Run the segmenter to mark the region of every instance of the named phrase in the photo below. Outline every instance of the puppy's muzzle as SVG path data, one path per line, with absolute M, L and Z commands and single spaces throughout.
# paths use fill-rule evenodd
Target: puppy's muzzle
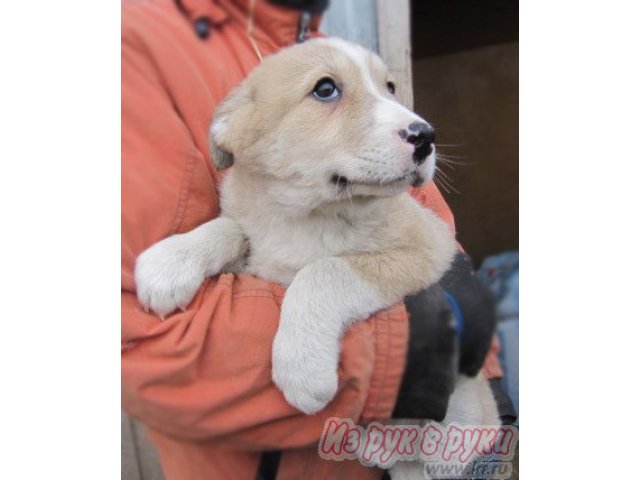
M 401 138 L 414 146 L 413 159 L 416 165 L 421 165 L 433 151 L 433 146 L 435 142 L 435 131 L 432 126 L 425 122 L 413 122 L 408 127 L 408 131 L 404 129 L 399 130 L 398 133 Z

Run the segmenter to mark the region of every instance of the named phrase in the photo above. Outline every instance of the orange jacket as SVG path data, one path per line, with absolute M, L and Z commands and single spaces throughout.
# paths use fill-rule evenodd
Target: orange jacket
M 402 304 L 355 325 L 345 337 L 340 367 L 341 390 L 325 410 L 313 416 L 303 415 L 287 404 L 271 380 L 270 354 L 284 288 L 248 275 L 225 274 L 206 283 L 188 309 L 163 321 L 143 311 L 137 303 L 132 273 L 136 257 L 150 245 L 171 234 L 188 231 L 219 214 L 217 191 L 221 175 L 214 170 L 208 154 L 208 129 L 215 106 L 259 61 L 247 34 L 250 0 L 182 0 L 183 12 L 170 0 L 124 2 L 122 14 L 122 399 L 124 409 L 148 425 L 168 480 L 255 479 L 261 450 L 287 449 L 280 463 L 278 479 L 380 478 L 380 470 L 366 469 L 355 462 L 324 462 L 317 457 L 317 442 L 325 419 L 332 416 L 348 417 L 360 422 L 390 416 L 404 368 L 409 326 Z M 298 13 L 256 0 L 253 12 L 253 36 L 263 56 L 295 41 Z M 436 188 L 431 184 L 412 193 L 426 206 L 433 209 L 453 226 L 452 215 Z M 214 25 L 206 41 L 196 36 L 192 22 L 205 15 Z

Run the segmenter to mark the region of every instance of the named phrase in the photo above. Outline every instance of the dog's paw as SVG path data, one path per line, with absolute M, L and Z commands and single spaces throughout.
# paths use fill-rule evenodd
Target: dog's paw
M 147 309 L 163 317 L 178 309 L 184 309 L 191 301 L 204 281 L 206 272 L 202 263 L 190 250 L 190 245 L 185 235 L 175 235 L 157 243 L 142 253 L 137 259 L 134 273 L 138 300 Z
M 331 358 L 324 359 L 316 355 L 310 355 L 298 348 L 291 348 L 290 342 L 279 342 L 274 342 L 272 378 L 274 382 L 283 393 L 288 403 L 306 414 L 313 414 L 321 410 L 335 397 L 338 387 L 338 378 L 336 366 Z
M 398 461 L 389 471 L 390 480 L 428 480 L 432 478 L 425 470 L 424 462 L 414 461 Z
M 377 293 L 353 271 L 349 263 L 343 259 L 329 257 L 309 264 L 298 272 L 289 286 L 282 303 L 280 323 L 274 342 L 272 355 L 274 383 L 281 389 L 289 403 L 307 414 L 314 413 L 324 408 L 334 397 L 338 388 L 338 366 L 341 342 L 344 331 L 357 319 L 364 318 L 384 306 Z
M 339 350 L 340 332 L 332 333 L 322 321 L 322 317 L 310 304 L 296 294 L 296 288 L 290 288 L 283 302 L 279 328 L 274 341 L 272 355 L 272 379 L 283 393 L 288 403 L 307 414 L 313 414 L 323 409 L 334 397 L 338 388 L 338 377 L 337 370 L 339 358 Z

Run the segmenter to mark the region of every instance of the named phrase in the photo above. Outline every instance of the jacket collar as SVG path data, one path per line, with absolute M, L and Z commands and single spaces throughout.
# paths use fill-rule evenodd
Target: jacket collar
M 260 43 L 270 45 L 275 50 L 295 43 L 299 24 L 302 12 L 292 8 L 288 8 L 273 4 L 266 0 L 180 0 L 179 4 L 184 13 L 194 22 L 205 17 L 214 27 L 222 24 L 232 18 L 246 26 L 248 19 L 253 18 L 253 35 Z M 316 36 L 322 15 L 315 15 L 311 20 L 309 27 L 312 35 Z
M 218 0 L 221 5 L 228 4 L 231 14 L 231 8 L 240 13 L 243 20 L 253 16 L 254 25 L 256 38 L 260 39 L 261 34 L 268 38 L 261 40 L 267 40 L 279 48 L 290 45 L 296 42 L 296 38 L 298 27 L 302 12 L 291 8 L 282 7 L 269 2 L 268 0 Z M 312 33 L 317 33 L 321 18 L 321 15 L 315 15 L 309 25 Z

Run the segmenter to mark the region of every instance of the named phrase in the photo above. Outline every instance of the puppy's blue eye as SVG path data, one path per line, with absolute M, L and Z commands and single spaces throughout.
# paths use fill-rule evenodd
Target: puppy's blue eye
M 330 101 L 335 99 L 339 97 L 340 93 L 338 88 L 333 80 L 329 78 L 323 78 L 317 82 L 313 90 L 313 95 L 318 99 L 322 101 Z

